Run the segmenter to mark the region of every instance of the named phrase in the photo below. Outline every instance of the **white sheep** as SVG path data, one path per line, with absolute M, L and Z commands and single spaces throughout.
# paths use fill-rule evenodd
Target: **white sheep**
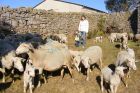
M 117 67 L 116 67 L 114 72 L 108 67 L 103 68 L 101 71 L 102 75 L 101 73 L 101 87 L 102 93 L 104 91 L 103 82 L 104 81 L 107 83 L 109 83 L 111 91 L 111 93 L 116 93 L 117 91 L 118 86 L 120 85 L 121 79 L 122 78 L 124 77 L 124 73 L 123 70 L 127 68 L 119 66 Z
M 76 59 L 76 57 L 74 61 L 76 61 L 74 63 L 76 64 L 74 64 L 79 72 L 79 69 L 77 68 L 81 62 L 83 64 L 86 69 L 87 67 L 87 78 L 86 79 L 88 82 L 89 78 L 90 66 L 98 62 L 100 62 L 100 67 L 102 67 L 102 51 L 101 47 L 97 46 L 94 46 L 90 47 L 84 51 L 85 52 L 81 55 L 82 56 Z M 79 59 L 80 58 L 80 60 L 76 60 Z
M 140 34 L 136 34 L 135 37 L 136 40 L 140 40 Z
M 54 46 L 56 47 L 50 46 L 48 44 L 48 50 L 47 47 L 45 49 L 41 48 L 36 49 L 29 43 L 22 43 L 16 50 L 16 54 L 18 55 L 23 53 L 27 53 L 28 54 L 30 59 L 31 59 L 33 64 L 36 68 L 36 69 L 40 69 L 39 73 L 40 72 L 44 71 L 43 70 L 43 69 L 47 71 L 55 71 L 62 68 L 61 73 L 62 77 L 63 76 L 64 68 L 66 68 L 67 67 L 70 72 L 70 74 L 73 80 L 74 80 L 72 76 L 73 76 L 72 74 L 72 70 L 71 66 L 72 58 L 70 53 L 69 50 L 61 47 L 56 48 L 58 47 Z M 40 82 L 39 85 L 37 86 L 40 86 Z
M 117 56 L 117 59 L 115 64 L 116 66 L 120 66 L 124 65 L 125 67 L 125 65 L 129 67 L 130 70 L 132 67 L 133 70 L 137 70 L 136 63 L 135 65 L 135 60 L 134 56 L 133 56 L 129 53 L 127 52 L 129 51 L 120 51 Z
M 30 93 L 32 93 L 34 86 L 34 82 L 35 72 L 35 68 L 32 64 L 31 60 L 28 60 L 27 64 L 26 62 L 26 66 L 23 77 L 24 85 L 24 93 L 26 93 L 27 88 L 29 85 Z
M 121 42 L 123 37 L 126 37 L 124 36 L 128 37 L 128 34 L 126 33 L 111 33 L 110 36 L 110 42 L 114 43 L 114 41 L 118 41 Z
M 128 38 L 129 36 L 129 40 L 133 40 L 134 38 L 134 34 L 133 33 L 129 33 Z
M 95 39 L 96 44 L 98 42 L 102 43 L 103 39 L 103 37 L 101 36 L 97 37 Z
M 3 77 L 3 82 L 5 82 L 5 69 L 9 69 L 8 70 L 12 69 L 12 74 L 14 74 L 14 68 L 18 69 L 20 72 L 23 72 L 24 69 L 22 63 L 21 62 L 25 60 L 22 58 L 16 57 L 15 55 L 15 51 L 13 51 L 15 50 L 11 51 L 6 55 L 1 57 L 3 58 L 1 59 L 2 65 L 2 69 L 4 70 Z M 14 80 L 13 81 L 14 83 Z
M 117 35 L 116 37 L 117 33 L 111 33 L 109 38 L 111 43 L 114 43 L 117 39 Z
M 126 51 L 120 51 L 117 56 L 117 59 L 115 65 L 117 66 L 121 66 L 128 67 L 127 77 L 131 76 L 128 74 L 130 74 L 130 70 L 133 69 L 133 70 L 137 70 L 137 68 L 135 62 L 136 62 L 134 57 L 134 53 L 133 53 L 131 49 L 131 51 L 130 50 Z M 126 87 L 128 86 L 127 82 L 128 81 L 124 82 Z M 129 52 L 128 53 L 128 51 L 129 51 Z

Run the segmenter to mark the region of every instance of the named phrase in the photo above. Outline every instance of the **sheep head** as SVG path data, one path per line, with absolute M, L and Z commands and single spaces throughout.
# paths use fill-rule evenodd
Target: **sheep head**
M 33 46 L 29 43 L 30 44 L 25 43 L 21 43 L 23 44 L 20 44 L 18 48 L 16 49 L 16 53 L 17 55 L 25 53 L 27 53 L 32 50 L 33 50 Z
M 128 68 L 121 66 L 119 66 L 115 68 L 115 73 L 119 75 L 120 77 L 124 77 L 124 70 Z
M 24 70 L 22 63 L 23 58 L 17 57 L 13 57 L 13 59 L 12 59 L 14 64 L 14 68 L 18 69 L 20 72 L 23 72 Z
M 135 63 L 135 59 L 131 57 L 130 57 L 127 59 L 128 63 L 127 61 L 127 66 L 133 69 L 133 70 L 137 70 L 136 64 Z

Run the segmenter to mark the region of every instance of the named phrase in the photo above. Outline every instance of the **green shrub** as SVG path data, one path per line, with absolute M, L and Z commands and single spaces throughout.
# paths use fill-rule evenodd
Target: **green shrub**
M 97 31 L 96 36 L 103 36 L 104 34 L 104 32 L 102 31 Z
M 97 29 L 100 33 L 101 30 L 103 32 L 105 29 L 105 25 L 104 27 L 105 23 L 105 18 L 102 16 L 100 16 L 100 17 L 97 24 Z
M 89 31 L 87 37 L 87 39 L 92 39 L 94 36 L 94 31 Z
M 97 26 L 97 27 L 94 31 L 94 35 L 97 36 L 99 36 L 104 35 L 105 27 L 105 18 L 102 16 L 101 15 L 98 21 Z

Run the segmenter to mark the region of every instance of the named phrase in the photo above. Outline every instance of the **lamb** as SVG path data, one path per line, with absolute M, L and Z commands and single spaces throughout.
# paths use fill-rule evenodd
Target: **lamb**
M 98 42 L 102 43 L 103 39 L 103 37 L 101 36 L 97 37 L 95 39 L 96 44 Z
M 119 67 L 116 67 L 114 72 L 108 67 L 103 68 L 101 71 L 102 75 L 101 73 L 101 87 L 102 93 L 104 91 L 103 82 L 104 81 L 107 83 L 109 83 L 111 91 L 111 93 L 117 93 L 117 89 L 120 84 L 122 76 L 123 78 L 124 76 L 124 72 L 122 71 L 126 69 L 126 68 L 121 66 L 117 66 Z
M 111 43 L 114 43 L 116 41 L 117 37 L 116 38 L 117 33 L 111 33 L 109 38 Z
M 133 40 L 134 38 L 134 34 L 133 33 L 129 33 L 128 38 L 129 36 L 129 40 Z
M 72 74 L 71 63 L 72 59 L 71 54 L 70 54 L 68 49 L 62 48 L 58 48 L 51 46 L 50 45 L 51 49 L 49 47 L 49 51 L 48 49 L 41 49 L 43 48 L 38 49 L 34 49 L 32 45 L 29 43 L 23 43 L 16 49 L 16 54 L 19 55 L 17 54 L 27 53 L 29 55 L 30 61 L 31 59 L 34 67 L 35 65 L 35 68 L 41 70 L 39 71 L 41 74 L 43 69 L 47 71 L 55 71 L 62 68 L 66 68 L 67 67 L 69 69 L 71 77 L 73 76 Z M 62 69 L 61 74 L 62 75 L 63 75 L 64 69 Z
M 31 60 L 28 60 L 27 64 L 26 62 L 26 66 L 23 77 L 24 85 L 24 93 L 26 93 L 27 88 L 29 85 L 30 93 L 32 93 L 32 91 L 34 87 L 34 81 L 35 73 L 35 69 L 33 65 L 32 64 Z
M 97 46 L 94 46 L 90 47 L 84 51 L 85 52 L 81 55 L 80 60 L 76 60 L 75 65 L 77 67 L 78 67 L 77 64 L 77 63 L 80 64 L 80 61 L 84 66 L 86 69 L 87 67 L 87 76 L 86 80 L 88 81 L 89 80 L 89 76 L 90 66 L 98 62 L 100 62 L 100 67 L 102 67 L 102 51 L 101 47 Z M 76 69 L 78 70 L 78 68 Z
M 15 51 L 14 50 L 10 52 L 6 55 L 1 57 L 3 58 L 1 59 L 2 65 L 2 69 L 4 70 L 3 77 L 3 82 L 5 82 L 5 69 L 9 69 L 8 70 L 12 69 L 12 74 L 14 74 L 14 68 L 18 69 L 20 72 L 23 72 L 24 69 L 22 63 L 21 62 L 25 60 L 22 58 L 16 57 L 15 55 Z M 13 81 L 14 83 L 14 78 Z

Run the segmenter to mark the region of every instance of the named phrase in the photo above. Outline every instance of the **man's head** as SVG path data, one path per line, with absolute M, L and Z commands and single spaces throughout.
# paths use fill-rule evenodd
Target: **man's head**
M 81 20 L 85 20 L 86 18 L 85 14 L 84 16 L 83 14 L 81 17 Z

